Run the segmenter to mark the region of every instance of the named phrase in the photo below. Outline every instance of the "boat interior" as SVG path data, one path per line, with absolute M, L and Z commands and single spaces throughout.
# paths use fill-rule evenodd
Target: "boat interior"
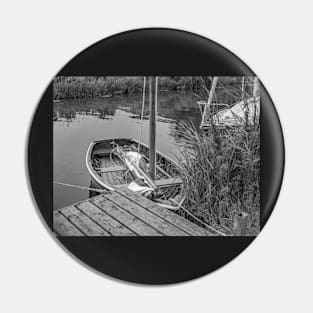
M 139 143 L 135 140 L 131 139 L 110 139 L 95 143 L 91 155 L 91 163 L 94 170 L 103 183 L 117 189 L 125 187 L 133 181 L 135 180 L 133 173 L 128 169 L 118 154 L 114 153 L 114 145 L 117 144 L 124 152 L 131 151 L 138 151 L 138 147 Z M 156 156 L 156 176 L 155 183 L 160 191 L 162 189 L 162 198 L 167 199 L 177 195 L 180 191 L 182 183 L 182 180 L 179 176 L 179 172 L 178 165 L 173 161 L 157 151 Z M 142 166 L 149 170 L 149 149 L 145 144 L 140 144 L 139 151 L 142 157 L 143 162 Z

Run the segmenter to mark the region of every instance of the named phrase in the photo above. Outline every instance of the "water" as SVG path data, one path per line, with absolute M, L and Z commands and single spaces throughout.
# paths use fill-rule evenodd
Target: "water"
M 138 96 L 116 96 L 108 98 L 65 100 L 59 103 L 54 103 L 53 142 L 54 158 L 53 171 L 54 181 L 89 187 L 90 179 L 85 163 L 85 157 L 87 149 L 91 141 L 119 137 L 139 139 L 141 123 L 139 119 L 131 118 L 134 114 L 140 114 L 142 98 L 139 94 Z M 201 117 L 196 98 L 189 94 L 168 92 L 159 94 L 158 115 L 162 119 L 157 121 L 157 135 L 156 142 L 158 150 L 175 159 L 179 158 L 179 150 L 177 146 L 176 121 L 192 121 L 198 128 L 200 124 Z M 89 191 L 54 184 L 54 210 L 88 198 Z M 149 135 L 149 120 L 143 120 L 141 141 L 148 143 Z M 147 103 L 144 115 L 149 114 Z

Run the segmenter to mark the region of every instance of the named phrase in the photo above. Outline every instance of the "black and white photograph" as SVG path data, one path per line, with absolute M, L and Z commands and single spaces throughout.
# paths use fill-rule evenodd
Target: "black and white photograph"
M 49 312 L 184 313 L 197 312 L 230 313 L 313 312 L 312 289 L 313 268 L 312 231 L 313 216 L 311 192 L 313 168 L 312 120 L 313 110 L 311 99 L 313 62 L 312 19 L 313 1 L 261 1 L 257 5 L 249 1 L 81 1 L 16 1 L 1 2 L 1 53 L 2 154 L 1 295 L 0 312 Z
M 60 236 L 257 236 L 260 230 L 260 90 L 258 77 L 248 76 L 56 76 L 53 82 L 53 118 L 53 207 L 53 231 Z

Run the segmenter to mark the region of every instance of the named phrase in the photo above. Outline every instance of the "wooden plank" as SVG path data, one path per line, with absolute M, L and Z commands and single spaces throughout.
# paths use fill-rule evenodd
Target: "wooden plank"
M 118 191 L 139 205 L 143 207 L 166 220 L 170 223 L 194 236 L 216 236 L 205 229 L 195 224 L 167 209 L 156 204 L 150 200 L 125 188 L 125 189 Z
M 160 217 L 160 215 L 157 215 L 148 210 L 149 205 L 154 205 L 153 202 L 141 196 L 141 199 L 146 199 L 148 202 L 146 207 L 141 206 L 137 203 L 133 201 L 128 201 L 130 199 L 116 193 L 104 194 L 103 197 L 111 201 L 120 207 L 125 211 L 135 216 L 146 223 L 146 224 L 150 225 L 159 231 L 163 234 L 169 236 L 186 236 L 190 235 L 179 228 L 169 223 L 165 220 Z
M 109 236 L 110 234 L 108 233 L 98 225 L 85 215 L 80 212 L 75 206 L 70 206 L 63 209 L 62 208 L 62 213 L 79 229 L 84 232 L 87 236 Z
M 105 155 L 109 155 L 112 150 L 111 148 L 96 147 L 94 151 L 93 150 L 93 155 L 101 155 L 101 156 Z
M 107 182 L 112 185 L 114 185 L 114 180 L 112 174 L 112 172 L 106 172 L 108 173 L 104 173 L 103 177 L 105 177 Z M 103 164 L 105 165 L 102 167 L 107 167 L 111 166 L 111 163 L 110 163 L 108 158 L 103 158 L 102 163 Z
M 126 180 L 124 176 L 126 172 L 127 169 L 122 161 L 118 158 L 114 158 L 114 162 L 115 166 L 122 166 L 124 167 L 124 171 L 118 171 L 112 172 L 112 176 L 114 176 L 116 185 L 117 184 L 121 184 L 126 182 Z
M 53 225 L 54 231 L 58 234 L 56 235 L 65 236 L 84 236 L 84 234 L 80 231 L 70 222 L 59 212 L 58 211 L 53 213 Z
M 109 233 L 113 236 L 136 236 L 136 234 L 127 228 L 122 224 L 118 222 L 109 215 L 90 202 L 89 201 L 85 201 L 78 204 L 77 208 L 81 210 L 87 215 L 94 221 L 95 221 L 103 228 Z
M 111 170 L 110 175 L 112 179 L 113 185 L 120 184 L 124 182 L 123 177 L 123 173 L 120 171 L 112 171 Z M 124 165 L 118 157 L 113 157 L 112 162 L 113 165 L 111 166 L 124 166 Z
M 178 177 L 174 178 L 172 178 L 156 180 L 155 182 L 158 187 L 162 187 L 176 185 L 181 185 L 183 182 L 182 178 Z
M 182 178 L 178 177 L 174 177 L 176 178 L 168 178 L 155 180 L 155 184 L 159 187 L 164 187 L 177 185 L 181 185 L 183 182 Z M 127 187 L 127 184 L 115 184 L 114 187 L 118 189 L 123 189 Z
M 156 165 L 157 170 L 167 177 L 170 178 L 171 178 L 173 177 L 158 165 Z
M 181 185 L 183 182 L 182 178 L 178 177 L 174 177 L 176 178 L 167 178 L 163 179 L 155 180 L 155 184 L 159 187 L 164 187 L 177 185 Z M 117 184 L 113 186 L 118 189 L 122 189 L 127 188 L 127 184 Z
M 105 173 L 119 171 L 123 171 L 127 169 L 125 166 L 109 166 L 111 167 L 101 168 L 96 169 L 100 171 L 100 173 Z
M 90 199 L 91 202 L 100 208 L 115 219 L 121 223 L 125 225 L 134 232 L 139 235 L 144 236 L 162 236 L 163 234 L 140 220 L 136 217 L 129 213 L 125 211 L 102 196 L 102 195 L 97 197 Z

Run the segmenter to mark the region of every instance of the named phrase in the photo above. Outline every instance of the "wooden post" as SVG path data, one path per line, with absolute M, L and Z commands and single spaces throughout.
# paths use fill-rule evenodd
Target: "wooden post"
M 256 97 L 257 99 L 259 86 L 258 79 L 257 77 L 254 77 L 253 88 L 253 96 L 255 99 Z
M 244 212 L 240 212 L 240 213 L 234 215 L 233 224 L 233 236 L 245 236 L 247 227 L 248 218 L 248 214 Z
M 243 75 L 242 80 L 242 86 L 241 87 L 242 95 L 241 99 L 242 98 L 241 100 L 245 99 L 244 98 L 245 84 L 245 78 Z
M 149 166 L 150 171 L 150 175 L 153 180 L 155 180 L 156 169 L 155 165 L 156 161 L 156 112 L 157 90 L 157 79 L 154 77 L 150 76 L 149 79 L 149 97 L 150 115 L 149 124 L 150 128 L 149 139 L 149 160 L 150 168 Z

